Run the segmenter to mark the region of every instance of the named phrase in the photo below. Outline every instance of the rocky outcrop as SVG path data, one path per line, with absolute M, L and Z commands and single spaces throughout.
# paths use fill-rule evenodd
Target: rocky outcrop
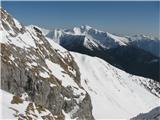
M 157 107 L 153 109 L 146 113 L 142 113 L 131 119 L 132 120 L 159 120 L 160 118 L 160 107 Z
M 69 52 L 53 42 L 53 41 L 48 39 L 44 37 L 39 29 L 35 27 L 28 29 L 23 26 L 20 23 L 4 10 L 1 7 L 1 32 L 3 35 L 1 43 L 1 83 L 2 89 L 11 93 L 15 95 L 20 96 L 25 93 L 29 94 L 28 95 L 27 99 L 33 102 L 50 110 L 53 116 L 62 116 L 61 119 L 65 119 L 65 114 L 69 114 L 70 118 L 85 119 L 90 120 L 94 119 L 92 115 L 92 109 L 91 100 L 89 95 L 84 89 L 81 85 L 80 78 L 80 74 L 78 66 Z

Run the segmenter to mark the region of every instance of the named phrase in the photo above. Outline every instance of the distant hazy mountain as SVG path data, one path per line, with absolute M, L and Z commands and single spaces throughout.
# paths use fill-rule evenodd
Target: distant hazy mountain
M 159 39 L 155 37 L 142 35 L 137 35 L 127 38 L 131 41 L 130 44 L 139 47 L 137 48 L 141 48 L 151 53 L 156 56 L 160 57 L 160 39 Z

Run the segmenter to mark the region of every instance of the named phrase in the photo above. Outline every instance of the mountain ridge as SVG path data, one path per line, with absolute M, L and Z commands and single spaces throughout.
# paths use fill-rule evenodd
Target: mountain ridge
M 123 70 L 132 74 L 139 75 L 145 77 L 151 78 L 157 81 L 159 81 L 159 73 L 160 75 L 159 68 L 159 64 L 160 60 L 159 53 L 160 41 L 156 38 L 143 35 L 137 35 L 133 37 L 121 37 L 114 35 L 111 34 L 107 32 L 100 31 L 89 26 L 82 26 L 78 27 L 74 27 L 73 29 L 64 30 L 60 29 L 49 32 L 52 33 L 52 37 L 50 36 L 54 41 L 70 51 L 73 51 L 89 55 L 98 57 Z M 155 61 L 156 62 L 151 62 L 151 61 Z
M 1 87 L 0 94 L 2 94 L 2 108 L 5 108 L 0 117 L 2 119 L 41 119 L 54 120 L 75 119 L 79 120 L 84 119 L 91 120 L 103 118 L 103 119 L 114 118 L 130 118 L 135 116 L 142 112 L 146 112 L 158 106 L 158 101 L 160 97 L 160 84 L 154 80 L 129 74 L 113 66 L 107 62 L 99 58 L 71 52 L 67 50 L 52 40 L 44 36 L 43 31 L 37 27 L 33 26 L 29 28 L 19 24 L 8 12 L 2 9 L 0 11 L 2 16 L 1 23 L 1 29 L 0 34 L 2 35 L 1 48 Z M 6 93 L 7 90 L 10 94 Z M 21 107 L 24 109 L 19 109 Z

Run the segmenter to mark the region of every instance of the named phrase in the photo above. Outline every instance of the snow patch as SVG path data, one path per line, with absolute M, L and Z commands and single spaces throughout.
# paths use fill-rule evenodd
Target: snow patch
M 49 77 L 48 73 L 44 71 L 45 72 L 40 72 L 39 75 L 44 78 L 48 78 Z

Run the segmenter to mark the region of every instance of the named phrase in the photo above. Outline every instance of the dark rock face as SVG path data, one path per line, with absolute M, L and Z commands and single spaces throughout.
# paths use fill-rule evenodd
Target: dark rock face
M 132 74 L 133 74 L 149 78 L 153 79 L 157 81 L 159 81 L 160 75 L 159 67 L 159 63 L 160 59 L 151 54 L 150 53 L 138 48 L 131 46 L 123 46 L 125 47 L 121 47 L 107 51 L 109 56 L 113 57 L 108 59 L 106 58 L 108 61 L 116 66 L 116 65 L 120 65 L 124 70 Z
M 23 26 L 22 27 L 23 30 L 19 30 L 16 26 L 12 17 L 5 10 L 1 9 L 2 21 L 2 29 L 7 32 L 10 27 L 14 30 L 14 37 L 9 34 L 9 37 L 13 37 L 13 39 L 20 39 L 25 42 L 28 42 L 24 39 L 21 39 L 18 35 L 23 35 L 28 32 L 37 47 L 33 47 L 25 48 L 21 48 L 13 44 L 5 43 L 1 43 L 1 83 L 2 89 L 16 95 L 20 96 L 24 93 L 27 93 L 29 97 L 27 99 L 50 110 L 54 116 L 63 116 L 62 118 L 64 119 L 64 113 L 70 113 L 71 118 L 85 119 L 90 120 L 94 119 L 92 113 L 92 107 L 90 97 L 86 91 L 83 88 L 80 83 L 80 74 L 79 69 L 76 63 L 71 55 L 68 51 L 63 52 L 57 48 L 53 48 L 53 47 L 42 34 L 38 28 L 33 28 L 32 32 L 28 30 Z M 46 59 L 53 63 L 58 65 L 64 70 L 64 74 L 68 76 L 65 80 L 72 79 L 75 85 L 69 84 L 71 85 L 64 86 L 62 80 L 61 80 L 53 74 L 50 68 L 52 66 L 47 66 Z M 41 73 L 46 73 L 48 76 L 42 76 Z M 75 89 L 76 90 L 80 93 L 76 93 Z M 4 39 L 8 38 L 7 35 Z
M 160 118 L 160 107 L 157 107 L 153 109 L 147 113 L 142 113 L 131 119 L 132 120 L 159 120 Z

